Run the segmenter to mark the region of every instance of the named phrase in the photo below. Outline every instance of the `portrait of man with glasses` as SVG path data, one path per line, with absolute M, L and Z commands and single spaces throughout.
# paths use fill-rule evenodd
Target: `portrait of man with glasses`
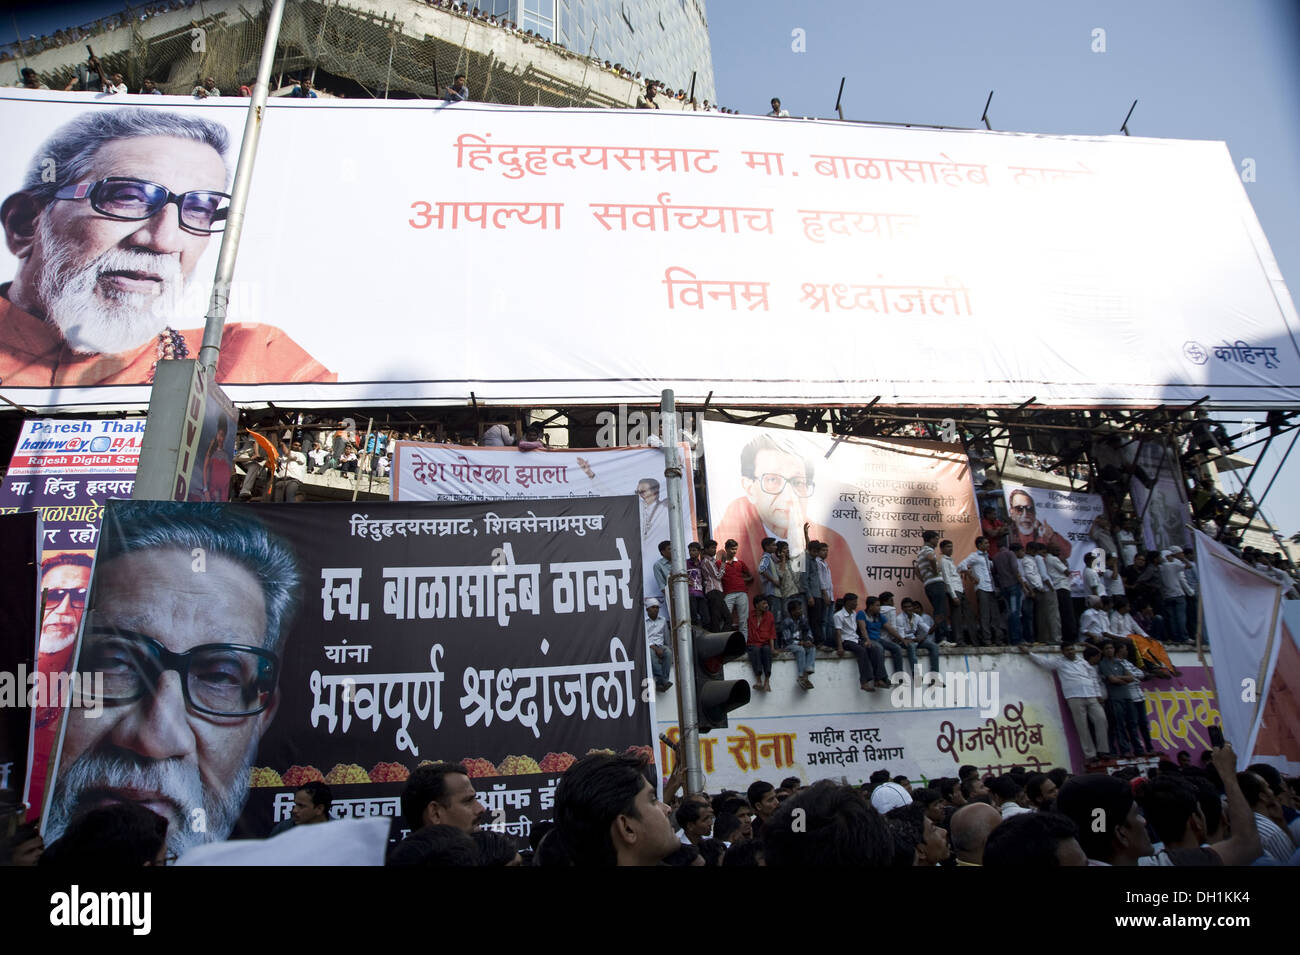
M 52 843 L 81 811 L 128 801 L 148 808 L 169 820 L 168 849 L 179 854 L 195 845 L 228 838 L 249 796 L 249 773 L 261 739 L 274 718 L 279 700 L 278 681 L 283 644 L 300 600 L 300 569 L 292 549 L 247 513 L 220 505 L 126 501 L 107 515 L 75 667 L 84 674 L 102 675 L 103 711 L 97 719 L 69 710 L 46 818 L 45 840 Z
M 819 540 L 829 546 L 828 562 L 836 596 L 848 592 L 867 593 L 861 573 L 847 542 L 839 533 L 809 518 L 808 507 L 815 491 L 816 462 L 812 457 L 806 457 L 786 438 L 763 434 L 749 442 L 742 450 L 740 460 L 740 497 L 730 503 L 712 536 L 720 540 L 734 538 L 739 544 L 738 556 L 749 567 L 757 567 L 762 556 L 761 542 L 764 536 L 787 541 L 796 571 L 803 569 L 806 524 L 808 540 Z
M 13 280 L 0 288 L 0 384 L 12 387 L 46 387 L 149 383 L 159 359 L 198 357 L 206 302 L 184 293 L 213 236 L 223 232 L 229 208 L 228 130 L 216 122 L 164 110 L 106 106 L 84 113 L 56 130 L 32 155 L 21 186 L 0 207 L 7 248 L 19 262 Z M 233 383 L 332 381 L 336 378 L 283 332 L 269 325 L 232 323 L 224 328 L 218 380 Z
M 1031 542 L 1039 542 L 1050 547 L 1053 543 L 1060 548 L 1060 558 L 1068 563 L 1072 548 L 1070 541 L 1064 536 L 1056 532 L 1038 513 L 1036 505 L 1028 490 L 1016 489 L 1008 493 L 1008 511 L 1013 527 L 1011 542 L 1026 545 Z

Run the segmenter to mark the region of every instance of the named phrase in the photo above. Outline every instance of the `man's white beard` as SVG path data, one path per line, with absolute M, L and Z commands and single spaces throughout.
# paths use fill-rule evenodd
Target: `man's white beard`
M 120 789 L 161 792 L 178 806 L 179 818 L 170 818 L 166 848 L 179 856 L 196 846 L 228 838 L 246 803 L 249 793 L 249 772 L 256 755 L 260 737 L 253 735 L 241 769 L 234 776 L 229 790 L 223 792 L 205 791 L 197 767 L 177 759 L 153 760 L 136 757 L 119 750 L 120 756 L 91 749 L 60 773 L 49 808 L 45 836 L 48 844 L 60 838 L 75 815 L 87 808 L 81 805 L 81 796 L 88 789 Z M 195 813 L 196 808 L 204 811 L 201 824 Z
M 179 301 L 185 283 L 177 255 L 112 248 L 80 268 L 74 260 L 75 254 L 69 243 L 56 234 L 47 217 L 41 216 L 39 228 L 40 244 L 45 253 L 45 266 L 38 278 L 38 292 L 45 309 L 45 319 L 58 327 L 71 349 L 82 354 L 120 354 L 141 347 L 167 326 L 163 303 Z M 109 271 L 138 271 L 160 275 L 162 279 L 157 294 L 123 292 L 107 289 L 100 298 L 100 276 Z

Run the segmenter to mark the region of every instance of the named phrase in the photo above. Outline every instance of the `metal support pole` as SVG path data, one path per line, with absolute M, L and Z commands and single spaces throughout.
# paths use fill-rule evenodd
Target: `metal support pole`
M 369 441 L 373 426 L 374 420 L 372 416 L 368 421 L 366 436 L 361 445 L 362 453 L 364 453 Z M 358 472 L 354 474 L 354 490 L 352 498 L 353 502 L 357 500 L 359 489 L 359 485 L 360 475 L 358 466 Z M 367 463 L 369 469 L 373 472 L 369 459 Z M 360 460 L 360 455 L 358 455 L 358 465 Z
M 1243 483 L 1220 527 L 1214 540 L 1221 541 L 1229 526 L 1232 518 L 1237 512 L 1241 502 L 1254 475 L 1258 469 L 1270 445 L 1274 435 L 1270 434 L 1252 467 L 1246 479 Z M 1255 510 L 1258 511 L 1258 503 Z M 1246 524 L 1249 525 L 1249 517 Z
M 704 789 L 700 753 L 695 677 L 695 665 L 689 603 L 688 576 L 686 570 L 686 542 L 683 531 L 682 469 L 679 454 L 674 392 L 666 388 L 661 395 L 661 422 L 670 527 L 671 563 L 669 582 L 671 607 L 670 618 L 675 637 L 677 681 L 680 701 L 679 718 L 681 753 L 686 769 L 686 793 L 700 793 Z
M 260 131 L 265 114 L 269 82 L 286 0 L 273 0 L 260 60 L 257 80 L 249 107 L 232 189 L 231 203 L 221 244 L 199 358 L 205 374 L 215 375 L 219 357 L 230 292 Z

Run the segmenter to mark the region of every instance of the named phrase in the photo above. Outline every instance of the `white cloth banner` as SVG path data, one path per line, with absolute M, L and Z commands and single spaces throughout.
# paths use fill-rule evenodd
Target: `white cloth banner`
M 491 403 L 548 404 L 654 400 L 668 386 L 682 403 L 798 405 L 865 402 L 1013 406 L 1035 396 L 1042 405 L 1132 405 L 1211 400 L 1280 406 L 1300 402 L 1300 321 L 1225 143 L 903 128 L 700 113 L 514 107 L 409 101 L 274 99 L 267 105 L 218 374 L 234 402 L 377 405 Z M 197 353 L 220 240 L 178 228 L 163 246 L 139 242 L 140 221 L 98 212 L 124 202 L 145 211 L 159 194 L 226 191 L 247 112 L 247 100 L 0 91 L 0 197 L 33 182 L 37 255 L 0 251 L 0 282 L 12 281 L 0 306 L 0 376 L 11 399 L 33 409 L 145 406 L 151 365 L 165 351 Z M 131 110 L 196 132 L 154 138 L 146 161 L 114 141 L 83 176 L 45 141 L 64 125 Z M 143 181 L 148 195 L 122 197 L 109 176 Z M 101 310 L 114 335 L 78 318 Z
M 1092 567 L 1102 576 L 1106 570 L 1104 552 L 1090 536 L 1094 520 L 1104 512 L 1101 497 L 1095 494 L 1030 487 L 1004 482 L 1010 529 L 1010 543 L 1037 541 L 1060 547 L 1061 558 L 1069 567 L 1071 582 L 1071 594 L 1082 597 L 1086 592 L 1083 581 L 1086 554 L 1096 551 L 1099 555 Z
M 637 448 L 520 451 L 514 447 L 479 447 L 400 441 L 395 443 L 392 499 L 402 501 L 453 501 L 542 499 L 637 495 L 645 595 L 662 597 L 653 574 L 654 563 L 660 559 L 658 544 L 670 538 L 667 490 L 664 479 L 664 454 L 661 449 Z M 693 482 L 683 480 L 683 541 L 695 540 Z M 678 445 L 685 475 L 692 474 L 691 450 L 684 442 Z
M 1252 754 L 1283 636 L 1282 591 L 1278 583 L 1243 563 L 1222 545 L 1200 531 L 1195 531 L 1196 561 L 1200 579 L 1203 632 L 1207 636 L 1214 663 L 1215 687 L 1225 736 L 1238 754 Z
M 1125 454 L 1130 463 L 1135 462 L 1154 483 L 1150 489 L 1136 476 L 1129 482 L 1134 505 L 1142 518 L 1144 538 L 1147 549 L 1165 550 L 1174 545 L 1185 548 L 1192 546 L 1187 525 L 1191 516 L 1182 479 L 1182 467 L 1167 443 L 1162 441 L 1132 441 L 1125 448 Z

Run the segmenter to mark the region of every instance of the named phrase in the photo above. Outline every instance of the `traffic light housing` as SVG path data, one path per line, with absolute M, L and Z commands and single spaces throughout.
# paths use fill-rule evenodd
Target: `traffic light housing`
M 723 663 L 746 657 L 746 639 L 739 630 L 710 633 L 697 626 L 692 628 L 695 663 L 695 677 L 698 731 L 704 734 L 716 728 L 728 728 L 727 713 L 750 702 L 750 686 L 746 680 L 723 680 Z

